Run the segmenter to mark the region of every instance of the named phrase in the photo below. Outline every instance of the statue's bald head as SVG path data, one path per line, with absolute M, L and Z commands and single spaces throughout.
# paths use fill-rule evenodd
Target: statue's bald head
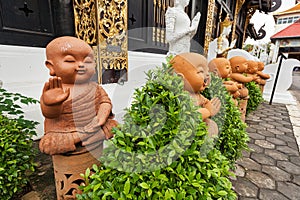
M 63 54 L 68 51 L 72 50 L 74 48 L 80 48 L 78 49 L 86 48 L 90 49 L 92 52 L 92 49 L 87 43 L 80 39 L 75 37 L 69 36 L 61 36 L 63 37 L 59 37 L 51 41 L 46 47 L 46 54 L 47 60 L 50 60 L 58 54 Z
M 205 57 L 199 54 L 195 53 L 183 53 L 176 56 L 172 59 L 170 63 L 177 74 L 183 77 L 183 78 L 185 89 L 191 92 L 196 92 L 204 90 L 204 89 L 206 85 L 209 81 L 209 76 L 208 72 L 207 61 Z

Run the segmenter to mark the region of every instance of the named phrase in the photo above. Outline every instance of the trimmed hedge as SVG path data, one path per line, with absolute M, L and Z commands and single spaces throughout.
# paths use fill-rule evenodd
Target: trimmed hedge
M 249 150 L 248 145 L 249 137 L 246 131 L 246 125 L 241 119 L 241 114 L 239 110 L 232 100 L 231 96 L 223 85 L 222 79 L 215 75 L 211 73 L 211 82 L 208 88 L 206 88 L 203 94 L 206 98 L 210 99 L 213 97 L 218 97 L 221 102 L 221 108 L 218 114 L 212 118 L 218 125 L 219 129 L 219 133 L 218 137 L 216 141 L 216 148 L 221 151 L 224 156 L 227 157 L 231 164 L 231 168 L 238 158 L 242 157 L 242 150 Z
M 28 98 L 19 94 L 10 93 L 3 89 L 0 89 L 0 150 L 1 154 L 0 161 L 0 193 L 2 199 L 11 199 L 15 193 L 22 191 L 22 188 L 30 181 L 26 174 L 30 171 L 34 171 L 35 162 L 34 161 L 35 152 L 33 146 L 32 136 L 36 134 L 34 130 L 37 122 L 24 119 L 22 108 L 15 102 L 23 104 L 35 103 L 39 102 L 31 98 Z
M 229 168 L 229 162 L 217 149 L 213 148 L 213 143 L 208 137 L 207 128 L 191 99 L 189 94 L 183 90 L 183 83 L 180 77 L 174 74 L 168 65 L 163 63 L 163 67 L 147 72 L 147 82 L 143 87 L 135 91 L 134 100 L 125 115 L 123 125 L 114 130 L 116 136 L 107 142 L 107 146 L 100 160 L 103 164 L 99 167 L 94 166 L 92 175 L 89 168 L 84 175 L 87 185 L 80 189 L 84 190 L 82 195 L 77 195 L 78 199 L 158 199 L 221 199 L 236 199 L 236 195 L 228 178 L 231 174 Z
M 262 93 L 258 85 L 253 81 L 250 82 L 245 84 L 245 85 L 249 92 L 249 98 L 247 103 L 247 107 L 246 114 L 247 115 L 252 112 L 256 110 L 258 107 L 264 100 L 262 96 Z

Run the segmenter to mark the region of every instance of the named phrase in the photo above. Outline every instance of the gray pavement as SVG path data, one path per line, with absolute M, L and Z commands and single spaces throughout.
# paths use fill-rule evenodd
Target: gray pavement
M 300 199 L 300 158 L 299 149 L 296 138 L 299 133 L 297 126 L 300 121 L 299 114 L 299 106 L 292 106 L 297 110 L 291 110 L 291 106 L 287 106 L 283 104 L 275 104 L 269 105 L 267 101 L 261 105 L 256 111 L 247 116 L 246 121 L 248 125 L 247 131 L 250 138 L 249 146 L 252 151 L 243 153 L 243 158 L 237 161 L 235 173 L 236 177 L 232 179 L 233 188 L 237 193 L 240 200 L 260 199 L 265 200 L 296 200 Z M 293 79 L 293 84 L 291 88 L 292 93 L 297 99 L 299 104 L 300 98 L 300 74 L 294 74 Z

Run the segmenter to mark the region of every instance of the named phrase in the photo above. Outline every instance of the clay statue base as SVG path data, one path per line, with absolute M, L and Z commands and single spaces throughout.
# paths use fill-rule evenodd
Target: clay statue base
M 239 101 L 239 109 L 241 113 L 241 118 L 244 123 L 245 121 L 246 116 L 247 102 L 248 100 L 247 99 L 243 99 Z
M 61 154 L 52 156 L 54 170 L 56 189 L 57 196 L 57 200 L 76 200 L 76 194 L 81 194 L 81 191 L 77 188 L 81 185 L 85 183 L 84 179 L 79 174 L 84 174 L 87 168 L 92 168 L 92 165 L 95 164 L 100 165 L 98 158 L 100 158 L 103 149 L 103 145 L 102 145 L 90 151 L 86 151 L 82 153 L 67 155 L 63 155 Z
M 264 85 L 260 85 L 260 88 L 262 95 L 264 91 Z

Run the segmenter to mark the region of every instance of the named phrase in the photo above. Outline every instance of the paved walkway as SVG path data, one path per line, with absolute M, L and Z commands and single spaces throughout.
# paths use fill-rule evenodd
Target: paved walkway
M 294 106 L 287 106 L 283 104 L 273 104 L 263 103 L 258 109 L 246 118 L 246 122 L 248 125 L 247 131 L 250 138 L 249 147 L 253 150 L 249 152 L 245 152 L 243 158 L 237 161 L 235 174 L 236 178 L 232 181 L 234 189 L 237 193 L 240 200 L 260 199 L 265 200 L 296 200 L 300 199 L 300 158 L 299 149 L 296 138 L 300 141 L 300 105 Z M 293 85 L 293 93 L 299 102 L 300 90 L 299 85 Z M 296 80 L 300 80 L 300 75 Z

